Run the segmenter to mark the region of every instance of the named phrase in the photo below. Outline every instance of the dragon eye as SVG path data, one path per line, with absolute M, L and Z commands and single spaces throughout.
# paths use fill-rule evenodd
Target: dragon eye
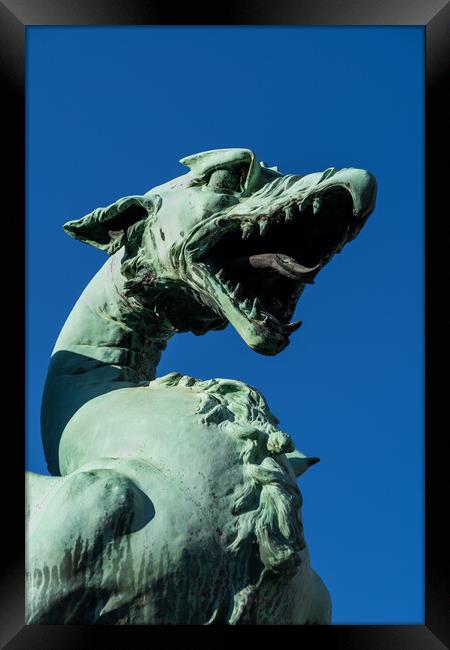
M 247 172 L 248 171 L 246 167 L 234 167 L 232 168 L 215 169 L 209 178 L 208 187 L 215 191 L 224 193 L 231 192 L 237 192 L 243 189 L 244 184 Z

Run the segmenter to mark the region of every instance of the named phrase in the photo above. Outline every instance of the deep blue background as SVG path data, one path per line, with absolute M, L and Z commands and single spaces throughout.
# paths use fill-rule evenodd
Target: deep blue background
M 34 471 L 46 472 L 40 441 L 39 408 L 47 365 L 56 337 L 80 292 L 105 259 L 102 253 L 65 236 L 61 224 L 126 195 L 141 193 L 186 171 L 177 161 L 193 152 L 222 147 L 249 147 L 270 165 L 278 164 L 285 173 L 309 173 L 330 167 L 356 166 L 371 170 L 379 181 L 377 209 L 360 236 L 320 274 L 315 287 L 307 288 L 296 313 L 305 322 L 287 350 L 274 359 L 252 353 L 231 328 L 199 338 L 182 334 L 170 342 L 158 374 L 176 370 L 202 378 L 217 376 L 239 378 L 262 389 L 285 431 L 292 433 L 300 449 L 323 460 L 301 479 L 304 523 L 314 566 L 332 592 L 334 623 L 424 623 L 423 606 L 423 28 L 288 27 L 200 28 L 167 27 L 95 28 L 34 27 L 27 30 L 27 281 L 27 466 Z

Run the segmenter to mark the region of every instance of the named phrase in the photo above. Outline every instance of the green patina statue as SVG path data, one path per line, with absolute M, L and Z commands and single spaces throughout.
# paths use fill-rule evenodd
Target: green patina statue
M 262 354 L 275 355 L 284 349 L 300 323 L 290 321 L 301 293 L 337 251 L 357 235 L 374 207 L 376 184 L 369 172 L 353 168 L 331 169 L 308 175 L 285 175 L 257 160 L 248 149 L 222 149 L 195 154 L 180 161 L 191 171 L 140 196 L 129 196 L 63 226 L 69 235 L 108 252 L 110 257 L 80 296 L 58 338 L 49 367 L 42 404 L 42 437 L 51 477 L 27 473 L 27 623 L 46 624 L 328 624 L 331 620 L 330 598 L 324 584 L 311 568 L 301 520 L 302 498 L 295 479 L 316 461 L 295 450 L 291 436 L 281 431 L 263 396 L 254 388 L 236 380 L 216 379 L 202 381 L 174 372 L 155 380 L 156 366 L 168 340 L 178 331 L 200 334 L 232 324 L 250 348 Z

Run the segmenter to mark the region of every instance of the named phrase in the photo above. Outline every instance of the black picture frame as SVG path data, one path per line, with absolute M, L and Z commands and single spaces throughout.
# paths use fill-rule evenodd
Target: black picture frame
M 24 494 L 23 472 L 24 418 L 25 303 L 24 299 L 25 131 L 25 27 L 36 25 L 168 25 L 257 24 L 298 25 L 419 25 L 425 28 L 426 44 L 425 143 L 426 191 L 425 214 L 425 333 L 425 454 L 426 476 L 425 503 L 426 514 L 425 537 L 425 625 L 342 625 L 303 627 L 295 631 L 296 641 L 304 647 L 319 643 L 328 648 L 356 649 L 434 650 L 450 647 L 448 557 L 447 538 L 444 533 L 447 513 L 445 488 L 448 483 L 448 463 L 445 449 L 447 422 L 446 418 L 445 379 L 433 380 L 446 366 L 447 337 L 441 327 L 440 311 L 443 298 L 438 281 L 446 281 L 445 218 L 445 196 L 449 183 L 444 162 L 448 153 L 448 108 L 446 104 L 450 55 L 450 4 L 445 0 L 284 0 L 283 4 L 269 0 L 229 2 L 207 7 L 192 0 L 177 7 L 163 2 L 136 0 L 0 0 L 0 65 L 3 93 L 3 139 L 8 141 L 5 162 L 2 218 L 4 241 L 2 297 L 9 328 L 3 350 L 6 402 L 3 411 L 3 491 L 2 577 L 0 585 L 0 641 L 3 647 L 14 649 L 87 648 L 113 639 L 110 647 L 115 648 L 131 641 L 107 627 L 57 626 L 24 626 L 24 562 L 25 552 L 22 502 Z M 143 628 L 128 628 L 127 635 L 150 634 Z M 204 633 L 207 638 L 214 633 L 208 628 Z

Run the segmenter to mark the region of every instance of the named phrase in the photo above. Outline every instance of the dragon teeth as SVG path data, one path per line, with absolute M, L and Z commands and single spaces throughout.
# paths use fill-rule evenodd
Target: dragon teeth
M 219 280 L 223 280 L 225 276 L 225 273 L 223 268 L 222 268 L 215 274 L 216 276 Z
M 263 324 L 265 324 L 269 322 L 274 322 L 275 320 L 271 314 L 265 312 L 261 312 L 261 319 L 260 319 Z
M 285 221 L 287 222 L 291 222 L 294 218 L 295 212 L 293 206 L 287 206 L 284 210 L 285 217 Z
M 251 224 L 244 224 L 241 226 L 242 232 L 242 239 L 247 239 L 251 236 L 253 229 L 253 225 Z
M 313 201 L 312 208 L 313 206 L 313 213 L 316 214 L 319 212 L 322 206 L 322 200 L 320 197 L 316 197 Z
M 273 326 L 279 327 L 280 323 L 279 322 L 272 314 L 264 312 L 261 312 L 261 316 L 260 321 L 264 324 L 270 323 Z
M 242 295 L 243 289 L 243 287 L 241 283 L 238 283 L 234 289 L 232 293 L 233 298 L 239 299 L 238 298 Z
M 243 310 L 247 311 L 250 309 L 251 305 L 251 303 L 249 299 L 247 297 L 241 304 L 240 302 L 240 306 Z
M 250 313 L 250 317 L 253 318 L 259 319 L 261 315 L 261 306 L 260 302 L 258 298 L 255 298 L 253 302 L 252 308 Z
M 225 283 L 225 286 L 229 292 L 232 292 L 233 290 L 233 286 L 231 282 L 232 281 L 229 281 Z
M 262 236 L 265 235 L 269 227 L 269 221 L 266 219 L 264 219 L 259 222 L 260 235 Z

